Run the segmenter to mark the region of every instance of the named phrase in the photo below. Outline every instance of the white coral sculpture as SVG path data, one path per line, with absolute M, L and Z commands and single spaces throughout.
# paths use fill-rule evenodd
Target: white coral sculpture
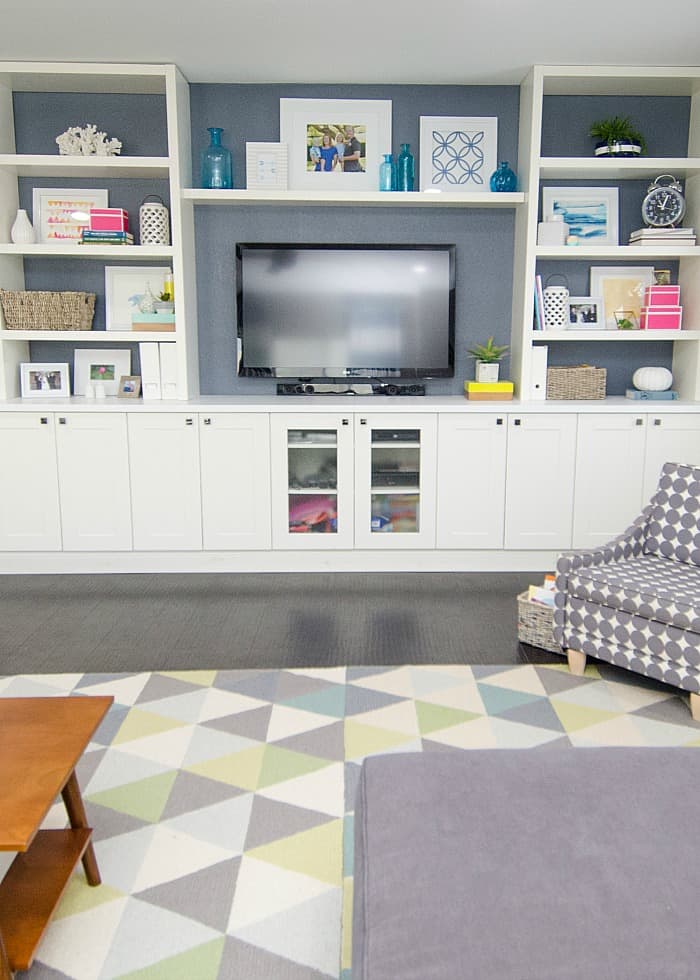
M 105 156 L 117 155 L 121 152 L 122 142 L 115 138 L 107 138 L 106 133 L 97 131 L 96 124 L 87 124 L 83 127 L 70 127 L 56 138 L 60 155 Z

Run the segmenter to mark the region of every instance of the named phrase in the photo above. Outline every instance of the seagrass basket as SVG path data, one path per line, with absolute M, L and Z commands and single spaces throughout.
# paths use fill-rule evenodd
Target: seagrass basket
M 552 652 L 562 654 L 562 647 L 555 641 L 553 631 L 553 619 L 554 611 L 551 607 L 538 603 L 529 600 L 527 590 L 517 596 L 518 610 L 517 631 L 519 641 Z
M 585 400 L 604 399 L 606 395 L 606 369 L 587 365 L 576 365 L 578 366 L 553 367 L 547 368 L 547 384 L 546 395 L 547 399 L 560 400 Z
M 0 300 L 5 320 L 5 328 L 9 330 L 34 330 L 39 331 L 62 330 L 91 330 L 94 313 L 96 295 L 92 293 L 78 292 L 14 291 L 0 289 Z

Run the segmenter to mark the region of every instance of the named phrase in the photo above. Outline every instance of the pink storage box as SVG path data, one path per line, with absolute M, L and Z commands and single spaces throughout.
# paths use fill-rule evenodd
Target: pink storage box
M 653 306 L 674 306 L 680 304 L 680 286 L 676 285 L 654 285 L 645 287 L 644 294 L 644 306 L 648 307 Z
M 129 221 L 127 211 L 121 208 L 102 208 L 98 209 L 92 208 L 90 211 L 90 224 L 89 226 L 91 231 L 111 231 L 128 232 L 129 228 Z
M 640 314 L 640 329 L 645 330 L 659 329 L 676 330 L 681 330 L 682 311 L 682 307 L 677 305 L 671 306 L 662 306 L 655 305 L 642 307 Z

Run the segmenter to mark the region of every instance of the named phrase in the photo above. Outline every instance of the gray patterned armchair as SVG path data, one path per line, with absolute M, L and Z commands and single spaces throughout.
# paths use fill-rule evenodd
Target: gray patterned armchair
M 700 468 L 674 463 L 664 464 L 658 488 L 640 516 L 623 534 L 598 548 L 561 554 L 557 564 L 554 627 L 555 640 L 566 650 L 571 672 L 582 675 L 588 655 L 690 692 L 690 707 L 693 718 L 700 722 Z

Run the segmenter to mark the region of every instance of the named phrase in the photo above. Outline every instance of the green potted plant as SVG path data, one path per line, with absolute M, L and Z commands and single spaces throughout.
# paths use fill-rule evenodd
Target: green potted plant
M 646 151 L 646 144 L 644 136 L 636 129 L 628 117 L 613 116 L 596 121 L 592 124 L 588 134 L 599 142 L 595 143 L 594 156 L 635 157 Z
M 494 337 L 490 336 L 485 344 L 476 344 L 468 350 L 469 355 L 475 359 L 476 365 L 475 380 L 479 382 L 491 382 L 498 381 L 499 373 L 499 362 L 509 351 L 509 345 L 498 345 L 494 343 Z

